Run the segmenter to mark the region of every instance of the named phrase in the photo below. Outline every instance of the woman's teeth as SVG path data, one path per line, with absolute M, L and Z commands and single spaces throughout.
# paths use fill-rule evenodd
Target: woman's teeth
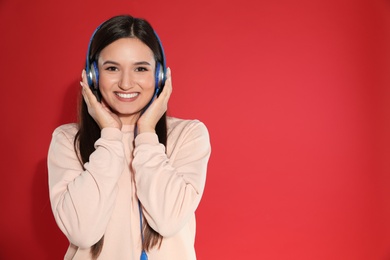
M 117 93 L 115 94 L 122 98 L 133 98 L 139 95 L 139 93 Z

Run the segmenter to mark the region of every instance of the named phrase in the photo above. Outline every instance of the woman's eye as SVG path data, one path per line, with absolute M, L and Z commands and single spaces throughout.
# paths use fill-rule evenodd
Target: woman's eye
M 148 69 L 144 67 L 138 67 L 137 66 L 136 71 L 141 72 L 148 71 Z
M 115 71 L 119 70 L 115 67 L 111 66 L 112 67 L 107 67 L 106 70 L 111 71 Z

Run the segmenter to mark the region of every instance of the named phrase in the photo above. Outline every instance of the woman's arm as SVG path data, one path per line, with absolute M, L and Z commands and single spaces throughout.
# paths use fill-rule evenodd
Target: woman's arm
M 135 144 L 134 157 L 132 165 L 135 171 L 135 177 L 137 189 L 137 194 L 143 206 L 145 216 L 150 226 L 160 234 L 165 237 L 173 235 L 183 227 L 194 213 L 201 199 L 203 193 L 206 177 L 207 165 L 211 150 L 208 131 L 204 124 L 198 121 L 187 121 L 186 126 L 178 132 L 172 133 L 167 142 L 173 142 L 173 150 L 169 158 L 167 157 L 164 146 L 158 142 L 157 134 L 147 133 L 140 134 L 136 137 Z
M 124 149 L 121 141 L 122 135 L 121 131 L 115 128 L 106 128 L 101 131 L 101 138 L 96 141 L 95 146 L 96 150 L 91 155 L 88 163 L 84 165 L 85 169 L 84 171 L 76 155 L 73 145 L 74 132 L 70 133 L 68 125 L 68 129 L 61 127 L 56 129 L 53 134 L 48 155 L 49 187 L 51 204 L 55 219 L 59 227 L 68 238 L 71 243 L 82 248 L 88 248 L 97 242 L 103 235 L 113 209 L 117 191 L 117 183 L 124 166 Z

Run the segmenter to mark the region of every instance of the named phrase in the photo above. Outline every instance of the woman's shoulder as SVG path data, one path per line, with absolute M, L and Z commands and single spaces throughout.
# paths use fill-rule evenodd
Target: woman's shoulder
M 200 134 L 204 134 L 208 135 L 208 131 L 207 128 L 204 123 L 197 119 L 184 119 L 173 117 L 167 117 L 167 124 L 168 134 L 175 135 L 192 132 L 197 132 Z
M 174 117 L 167 117 L 167 125 L 168 129 L 183 128 L 189 128 L 199 126 L 203 126 L 205 127 L 204 123 L 197 119 L 185 119 Z
M 55 129 L 53 132 L 53 137 L 63 136 L 68 139 L 74 139 L 74 137 L 76 134 L 78 130 L 78 124 L 74 123 L 67 123 L 69 124 L 64 124 L 57 127 Z

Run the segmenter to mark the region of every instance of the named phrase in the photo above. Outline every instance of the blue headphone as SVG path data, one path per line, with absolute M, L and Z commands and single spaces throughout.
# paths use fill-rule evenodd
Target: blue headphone
M 99 85 L 99 73 L 98 68 L 97 61 L 93 61 L 90 65 L 89 58 L 90 54 L 91 44 L 96 33 L 100 28 L 102 24 L 96 28 L 91 37 L 89 43 L 87 52 L 86 63 L 86 75 L 88 84 L 96 97 L 100 100 L 98 93 Z M 158 96 L 161 92 L 166 80 L 166 61 L 163 47 L 159 37 L 155 31 L 154 32 L 156 37 L 161 51 L 163 63 L 157 62 L 156 60 L 155 81 L 155 93 L 154 97 Z

